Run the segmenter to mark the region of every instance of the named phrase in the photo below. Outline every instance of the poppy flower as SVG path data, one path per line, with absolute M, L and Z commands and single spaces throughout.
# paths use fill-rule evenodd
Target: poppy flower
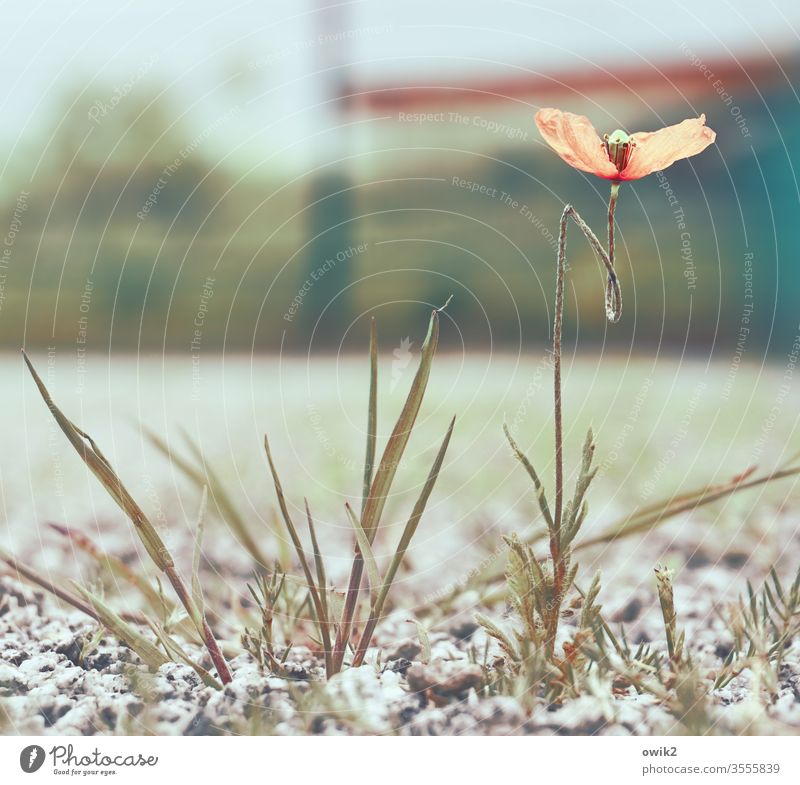
M 587 117 L 545 107 L 537 112 L 535 121 L 544 139 L 564 161 L 576 168 L 616 182 L 639 179 L 653 172 L 662 170 L 676 161 L 700 153 L 716 139 L 716 133 L 705 125 L 705 114 L 653 132 L 639 132 L 629 135 L 623 131 L 617 130 L 601 139 Z

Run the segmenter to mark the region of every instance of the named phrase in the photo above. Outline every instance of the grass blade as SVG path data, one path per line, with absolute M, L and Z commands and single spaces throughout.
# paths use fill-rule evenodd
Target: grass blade
M 304 497 L 304 502 L 314 558 L 317 575 L 317 586 L 320 593 L 320 597 L 322 608 L 326 621 L 329 620 L 327 604 L 327 581 L 324 563 L 316 534 L 316 530 L 310 510 L 308 500 Z
M 168 662 L 169 658 L 164 654 L 152 643 L 125 621 L 99 598 L 87 589 L 74 582 L 75 589 L 92 605 L 99 620 L 107 629 L 138 655 L 151 670 L 156 670 L 162 665 Z
M 353 664 L 358 665 L 362 663 L 376 626 L 381 616 L 388 593 L 399 569 L 412 539 L 416 531 L 438 477 L 451 438 L 455 423 L 455 417 L 453 417 L 418 499 L 407 522 L 378 594 L 373 604 L 370 615 L 356 650 Z
M 355 534 L 357 543 L 365 563 L 367 571 L 371 595 L 376 596 L 382 583 L 376 561 L 367 535 L 361 524 L 356 517 L 349 504 L 347 502 L 345 506 L 348 517 Z
M 0 549 L 0 560 L 26 580 L 44 589 L 59 599 L 90 617 L 100 623 L 100 619 L 94 608 L 72 593 L 54 584 L 35 570 L 23 564 L 4 550 Z
M 204 485 L 195 529 L 196 533 L 193 554 L 191 577 L 192 593 L 193 600 L 202 615 L 205 613 L 205 603 L 201 583 L 199 577 L 199 571 L 202 555 L 202 545 L 204 536 L 205 522 L 208 495 L 207 490 L 207 486 Z
M 279 506 L 284 522 L 297 554 L 314 607 L 320 629 L 320 634 L 324 639 L 329 626 L 329 620 L 323 609 L 323 605 L 320 593 L 325 591 L 325 587 L 317 587 L 307 561 L 302 544 L 300 540 L 288 509 L 280 480 L 274 463 L 267 435 L 264 439 L 264 446 L 276 493 Z M 331 676 L 331 653 L 329 645 L 325 652 L 326 672 Z
M 23 350 L 23 357 L 43 399 L 57 423 L 84 462 L 127 516 L 154 563 L 168 578 L 180 601 L 195 625 L 206 646 L 222 682 L 226 684 L 232 679 L 228 666 L 205 618 L 194 605 L 192 599 L 175 567 L 174 560 L 152 524 L 127 490 L 99 448 L 90 436 L 75 426 L 57 407 L 29 359 Z
M 443 307 L 432 311 L 427 334 L 422 347 L 420 362 L 406 400 L 384 451 L 371 485 L 361 522 L 370 545 L 374 540 L 386 501 L 399 464 L 407 444 L 422 403 L 429 378 L 433 359 L 438 344 L 439 326 L 439 313 L 449 304 L 449 298 Z M 334 646 L 333 665 L 335 673 L 340 670 L 349 640 L 364 567 L 364 559 L 358 550 L 354 557 L 341 621 Z
M 158 592 L 149 581 L 139 575 L 121 559 L 104 551 L 84 533 L 78 530 L 56 522 L 48 522 L 48 526 L 61 535 L 69 539 L 72 544 L 95 560 L 102 570 L 106 570 L 117 579 L 123 580 L 142 593 L 152 610 L 166 617 L 174 610 L 174 605 L 168 602 L 165 607 L 163 595 Z
M 267 561 L 246 522 L 229 495 L 218 475 L 206 462 L 203 454 L 199 447 L 186 432 L 182 430 L 182 436 L 194 458 L 202 466 L 201 470 L 173 451 L 160 436 L 145 426 L 143 430 L 149 441 L 201 491 L 204 486 L 208 486 L 214 509 L 219 518 L 227 524 L 254 560 L 260 570 L 266 569 Z
M 413 618 L 406 621 L 415 625 L 420 643 L 422 648 L 420 655 L 419 654 L 420 660 L 423 664 L 428 664 L 432 658 L 432 654 L 430 638 L 424 624 Z
M 527 472 L 534 484 L 539 505 L 549 531 L 553 531 L 555 528 L 551 512 L 545 496 L 544 488 L 538 475 L 535 469 L 527 457 L 518 446 L 516 442 L 509 431 L 508 427 L 504 422 L 503 430 L 515 457 Z
M 594 537 L 583 540 L 575 546 L 576 550 L 594 545 L 609 543 L 622 538 L 654 528 L 675 515 L 693 510 L 722 499 L 735 493 L 762 485 L 777 480 L 800 475 L 800 467 L 787 468 L 743 482 L 737 478 L 725 485 L 708 485 L 660 504 L 655 504 L 640 510 L 612 525 L 604 532 Z
M 406 400 L 385 449 L 371 486 L 369 496 L 362 521 L 362 524 L 371 544 L 374 539 L 389 492 L 421 406 L 427 386 L 434 355 L 437 349 L 439 332 L 439 314 L 442 309 L 433 309 L 431 316 L 427 334 L 422 347 L 420 363 Z
M 377 433 L 377 403 L 378 369 L 377 334 L 375 320 L 373 316 L 370 326 L 370 380 L 368 406 L 367 434 L 361 512 L 363 518 L 370 493 L 370 489 L 372 482 L 376 451 Z
M 331 616 L 328 604 L 328 596 L 327 581 L 324 563 L 319 545 L 313 520 L 307 499 L 304 499 L 305 508 L 311 540 L 317 574 L 317 585 L 322 617 L 319 621 L 320 632 L 327 665 L 332 655 L 330 631 L 331 623 Z
M 24 350 L 23 357 L 43 399 L 60 428 L 84 462 L 131 521 L 143 544 L 154 562 L 161 570 L 165 570 L 172 562 L 165 545 L 158 534 L 141 509 L 124 487 L 108 461 L 90 436 L 75 426 L 57 407 Z
M 171 659 L 180 661 L 192 668 L 206 685 L 220 690 L 224 687 L 204 668 L 198 663 L 192 660 L 183 650 L 173 638 L 169 636 L 165 629 L 159 624 L 153 620 L 147 619 L 149 626 Z

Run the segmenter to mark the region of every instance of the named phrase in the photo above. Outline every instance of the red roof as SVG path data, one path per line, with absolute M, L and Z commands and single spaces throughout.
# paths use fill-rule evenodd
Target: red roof
M 642 93 L 667 90 L 681 96 L 716 93 L 721 89 L 729 93 L 751 93 L 754 84 L 762 88 L 767 84 L 787 80 L 784 71 L 799 63 L 796 56 L 778 57 L 772 54 L 740 61 L 733 58 L 699 63 L 692 62 L 693 53 L 687 50 L 684 60 L 661 64 L 626 66 L 609 70 L 597 66 L 558 73 L 527 73 L 523 75 L 492 79 L 462 80 L 454 79 L 448 84 L 446 77 L 433 84 L 378 84 L 354 81 L 344 87 L 343 99 L 347 108 L 373 112 L 396 111 L 513 100 L 528 101 L 534 96 L 537 100 L 554 96 L 595 94 L 599 92 Z

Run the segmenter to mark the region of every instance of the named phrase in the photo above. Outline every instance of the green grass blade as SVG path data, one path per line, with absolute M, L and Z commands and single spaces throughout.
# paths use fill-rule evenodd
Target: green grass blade
M 179 644 L 170 636 L 162 626 L 153 620 L 147 619 L 149 626 L 171 659 L 180 661 L 192 668 L 206 685 L 218 690 L 222 689 L 223 685 L 218 681 L 204 668 L 198 663 L 193 660 L 187 655 Z
M 317 576 L 317 586 L 320 593 L 320 598 L 323 612 L 325 616 L 325 622 L 329 620 L 327 605 L 327 580 L 324 562 L 316 535 L 316 530 L 310 510 L 308 500 L 304 497 L 304 502 L 311 541 Z
M 545 491 L 537 472 L 527 457 L 518 446 L 516 442 L 510 433 L 508 427 L 504 422 L 503 430 L 515 457 L 529 475 L 534 484 L 537 496 L 537 500 L 549 532 L 554 530 L 554 524 L 551 512 L 545 495 Z
M 362 498 L 362 508 L 361 513 L 363 517 L 369 496 L 372 483 L 376 451 L 377 433 L 377 403 L 378 369 L 377 332 L 375 320 L 373 317 L 370 326 L 370 380 L 368 406 L 367 433 Z
M 371 610 L 369 619 L 359 642 L 354 660 L 354 666 L 361 663 L 371 640 L 375 627 L 380 619 L 386 599 L 412 539 L 416 531 L 436 482 L 453 433 L 456 418 L 453 417 L 418 498 L 407 522 Z
M 380 519 L 394 479 L 420 409 L 428 383 L 432 364 L 438 343 L 439 329 L 439 313 L 441 309 L 434 309 L 431 315 L 427 334 L 422 346 L 420 363 L 406 400 L 386 446 L 374 477 L 362 520 L 362 524 L 370 543 L 372 543 L 380 523 Z
M 367 535 L 361 524 L 356 517 L 349 504 L 346 503 L 345 506 L 348 517 L 354 531 L 359 549 L 365 562 L 372 595 L 376 595 L 382 583 L 376 561 Z
M 382 456 L 380 463 L 373 479 L 361 521 L 369 543 L 373 542 L 379 526 L 381 516 L 397 470 L 421 406 L 429 378 L 432 362 L 437 348 L 439 331 L 439 314 L 449 302 L 449 298 L 443 307 L 432 311 L 426 337 L 423 343 L 419 365 L 406 400 Z M 351 632 L 364 566 L 362 555 L 356 552 L 353 562 L 341 620 L 334 647 L 334 673 L 340 670 Z
M 331 626 L 331 616 L 329 611 L 327 581 L 324 562 L 317 538 L 315 527 L 307 499 L 304 499 L 306 513 L 312 546 L 317 575 L 317 587 L 319 598 L 319 611 L 318 616 L 322 614 L 318 621 L 326 663 L 326 669 L 331 663 L 332 651 L 330 630 Z

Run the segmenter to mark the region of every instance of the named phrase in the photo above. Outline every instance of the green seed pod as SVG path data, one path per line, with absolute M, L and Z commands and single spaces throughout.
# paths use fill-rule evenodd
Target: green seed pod
M 622 172 L 627 166 L 635 145 L 631 136 L 618 128 L 610 135 L 604 135 L 604 146 L 609 159 L 616 167 L 619 172 Z

